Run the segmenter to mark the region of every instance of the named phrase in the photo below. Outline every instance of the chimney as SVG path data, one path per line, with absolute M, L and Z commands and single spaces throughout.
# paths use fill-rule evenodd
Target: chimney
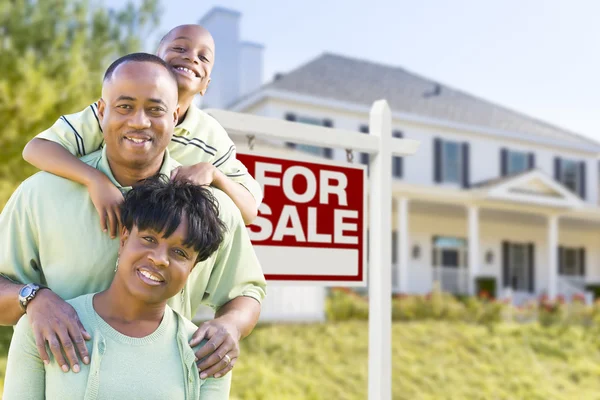
M 240 78 L 240 97 L 245 95 L 259 88 L 262 84 L 263 64 L 263 53 L 264 47 L 260 44 L 249 42 L 242 42 L 240 45 L 241 49 Z
M 239 28 L 241 13 L 221 7 L 215 7 L 208 12 L 205 16 L 200 19 L 199 24 L 203 26 L 210 31 L 215 41 L 215 50 L 216 56 L 211 78 L 211 82 L 205 95 L 201 100 L 203 107 L 208 107 L 223 108 L 238 98 L 240 93 L 240 69 L 241 53 L 239 48 L 240 42 L 240 28 Z

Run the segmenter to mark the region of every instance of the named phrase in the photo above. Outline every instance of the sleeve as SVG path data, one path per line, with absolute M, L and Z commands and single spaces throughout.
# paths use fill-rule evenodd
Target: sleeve
M 0 216 L 0 274 L 14 282 L 29 283 L 33 282 L 45 284 L 42 280 L 38 244 L 38 231 L 36 222 L 32 216 L 34 206 L 30 200 L 31 196 L 29 185 L 31 178 L 20 185 L 10 198 Z
M 10 344 L 4 381 L 4 392 L 2 398 L 4 400 L 43 400 L 45 397 L 45 371 L 43 362 L 39 356 L 31 328 L 26 315 L 21 318 L 17 324 Z
M 229 372 L 228 374 L 220 378 L 208 378 L 202 382 L 200 389 L 200 399 L 220 400 L 228 400 L 230 391 L 232 376 L 232 372 Z
M 75 156 L 80 157 L 93 152 L 102 147 L 103 143 L 103 136 L 98 116 L 97 104 L 95 103 L 78 113 L 61 116 L 54 124 L 53 126 L 37 135 L 36 137 L 57 143 L 66 149 Z
M 227 231 L 224 240 L 216 254 L 202 303 L 211 307 L 216 310 L 234 298 L 241 296 L 252 297 L 261 303 L 266 294 L 266 281 L 260 264 L 255 253 L 239 210 L 226 194 L 215 189 L 215 194 L 219 193 L 218 200 L 221 208 L 220 213 L 227 227 Z

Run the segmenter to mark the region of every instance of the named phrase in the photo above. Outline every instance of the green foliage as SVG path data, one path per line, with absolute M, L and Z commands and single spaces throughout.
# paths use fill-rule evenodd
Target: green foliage
M 79 111 L 99 97 L 103 72 L 110 63 L 119 56 L 140 50 L 142 39 L 150 28 L 157 25 L 159 12 L 157 0 L 143 0 L 137 8 L 131 1 L 119 10 L 110 10 L 88 0 L 12 0 L 0 2 L 0 97 L 0 205 L 1 209 L 14 187 L 36 170 L 21 159 L 21 153 L 25 143 L 38 133 L 50 127 L 60 115 Z
M 483 295 L 487 294 L 487 296 L 491 297 L 495 297 L 496 291 L 496 279 L 493 277 L 477 277 L 475 281 L 476 289 L 476 293 Z

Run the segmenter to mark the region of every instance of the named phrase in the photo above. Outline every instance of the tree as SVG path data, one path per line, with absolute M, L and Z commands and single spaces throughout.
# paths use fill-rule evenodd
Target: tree
M 24 146 L 33 136 L 51 126 L 60 115 L 78 111 L 97 99 L 100 93 L 102 76 L 107 66 L 121 55 L 140 50 L 143 37 L 158 24 L 159 0 L 142 0 L 139 7 L 130 2 L 118 10 L 108 9 L 89 0 L 0 0 L 0 207 L 2 207 L 15 186 L 36 170 L 22 160 L 21 152 Z

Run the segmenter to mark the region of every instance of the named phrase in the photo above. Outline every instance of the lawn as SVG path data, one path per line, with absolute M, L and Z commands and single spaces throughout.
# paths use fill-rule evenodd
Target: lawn
M 393 324 L 393 399 L 400 399 L 591 399 L 600 399 L 600 341 L 596 332 L 588 331 L 580 327 L 541 327 L 536 324 L 526 325 L 500 324 L 491 329 L 483 326 L 454 322 L 421 321 L 417 322 L 397 322 Z M 264 325 L 257 328 L 252 335 L 243 342 L 241 358 L 236 366 L 231 399 L 261 400 L 306 399 L 366 399 L 367 375 L 368 325 L 364 320 L 338 323 L 303 325 Z M 0 358 L 0 374 L 3 374 L 5 360 Z

